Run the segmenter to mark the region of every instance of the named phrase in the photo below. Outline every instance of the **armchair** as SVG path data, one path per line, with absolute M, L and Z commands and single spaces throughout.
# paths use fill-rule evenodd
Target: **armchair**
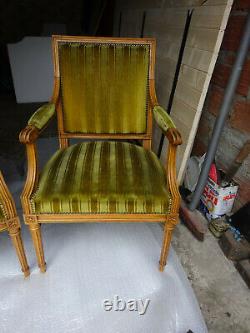
M 27 126 L 20 134 L 20 141 L 26 145 L 28 162 L 27 178 L 21 198 L 25 222 L 29 227 L 35 247 L 39 268 L 44 273 L 46 269 L 40 227 L 40 223 L 118 222 L 164 222 L 163 241 L 159 268 L 162 272 L 165 265 L 173 228 L 177 223 L 180 197 L 176 180 L 175 159 L 177 146 L 181 144 L 181 136 L 169 116 L 158 104 L 155 92 L 154 70 L 155 56 L 155 40 L 146 38 L 141 39 L 53 36 L 52 41 L 54 60 L 54 92 L 50 102 L 39 109 L 30 119 Z M 38 173 L 36 143 L 41 132 L 47 125 L 54 114 L 57 114 L 60 149 L 51 157 L 40 174 Z M 167 164 L 165 170 L 151 148 L 153 114 L 157 123 L 169 140 Z M 70 139 L 75 138 L 86 139 L 81 143 L 70 146 Z M 142 141 L 142 146 L 127 142 L 136 139 Z
M 23 273 L 26 278 L 30 274 L 24 249 L 21 236 L 20 227 L 20 222 L 16 212 L 15 206 L 11 195 L 3 178 L 1 171 L 0 172 L 0 231 L 8 231 L 20 262 Z

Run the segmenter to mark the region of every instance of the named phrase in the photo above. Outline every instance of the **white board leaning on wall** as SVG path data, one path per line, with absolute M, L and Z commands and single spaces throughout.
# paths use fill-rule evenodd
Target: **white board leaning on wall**
M 8 52 L 14 86 L 17 104 L 18 103 L 46 102 L 51 98 L 53 87 L 53 65 L 52 60 L 51 37 L 25 37 L 19 42 L 8 45 Z

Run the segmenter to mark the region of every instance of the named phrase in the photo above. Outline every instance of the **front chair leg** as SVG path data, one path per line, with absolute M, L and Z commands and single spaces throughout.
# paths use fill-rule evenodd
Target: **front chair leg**
M 162 273 L 163 271 L 167 261 L 167 257 L 169 250 L 172 234 L 172 232 L 174 228 L 174 224 L 167 220 L 164 225 L 164 230 L 163 241 L 162 246 L 160 259 L 159 264 L 159 269 Z
M 29 225 L 29 227 L 32 238 L 36 253 L 38 264 L 39 267 L 41 272 L 44 273 L 46 272 L 46 264 L 44 258 L 44 254 L 42 241 L 41 234 L 40 224 L 36 223 L 33 223 Z
M 12 242 L 17 254 L 19 260 L 21 265 L 22 271 L 23 272 L 25 277 L 29 276 L 30 272 L 25 253 L 21 236 L 21 233 L 20 228 L 15 228 L 17 229 L 11 229 L 9 230 L 9 234 L 11 238 Z

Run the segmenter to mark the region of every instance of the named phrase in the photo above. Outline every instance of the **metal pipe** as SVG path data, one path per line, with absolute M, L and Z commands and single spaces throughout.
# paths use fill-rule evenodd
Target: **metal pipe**
M 190 203 L 188 207 L 191 211 L 195 210 L 198 205 L 205 186 L 206 184 L 211 165 L 214 159 L 215 155 L 218 145 L 221 134 L 231 106 L 234 95 L 241 73 L 244 63 L 250 44 L 250 14 L 249 12 L 247 19 L 242 39 L 238 50 L 237 55 L 225 92 L 222 104 L 220 108 L 220 111 L 215 124 L 210 142 L 198 181 Z

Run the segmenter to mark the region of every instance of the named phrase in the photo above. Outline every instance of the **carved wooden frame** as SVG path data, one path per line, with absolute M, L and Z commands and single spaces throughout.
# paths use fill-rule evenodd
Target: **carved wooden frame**
M 154 77 L 155 69 L 155 50 L 156 46 L 155 39 L 147 38 L 140 39 L 128 38 L 83 37 L 67 36 L 53 36 L 52 41 L 54 64 L 54 89 L 51 102 L 55 104 L 58 118 L 58 128 L 60 147 L 63 148 L 68 147 L 68 143 L 69 138 L 85 138 L 106 139 L 107 137 L 111 139 L 142 139 L 144 149 L 151 149 L 152 133 L 152 109 L 158 105 L 155 90 L 155 81 Z M 75 135 L 64 131 L 62 117 L 62 111 L 60 97 L 60 75 L 58 61 L 58 43 L 62 41 L 67 42 L 115 43 L 134 44 L 145 44 L 150 45 L 149 87 L 149 104 L 147 123 L 147 130 L 146 134 L 135 135 L 133 134 L 79 134 Z M 173 229 L 178 222 L 178 216 L 180 201 L 180 196 L 176 179 L 176 147 L 182 143 L 181 136 L 176 128 L 167 129 L 166 136 L 169 142 L 167 155 L 166 170 L 166 175 L 168 184 L 168 188 L 171 195 L 171 205 L 169 214 L 68 214 L 34 214 L 30 202 L 31 195 L 36 187 L 38 180 L 38 171 L 36 141 L 41 132 L 35 126 L 28 126 L 20 132 L 20 141 L 26 145 L 28 164 L 28 170 L 26 182 L 21 197 L 25 223 L 29 225 L 36 252 L 39 267 L 42 272 L 45 272 L 46 268 L 41 237 L 40 223 L 67 223 L 98 222 L 164 222 L 164 234 L 159 266 L 160 271 L 163 271 L 166 261 Z
M 0 172 L 0 200 L 3 212 L 4 212 L 5 218 L 0 220 L 0 231 L 5 231 L 7 230 L 11 238 L 14 247 L 21 265 L 21 267 L 25 277 L 26 277 L 30 274 L 28 265 L 25 253 L 21 236 L 21 232 L 20 227 L 21 229 L 20 221 L 18 217 L 13 199 L 11 195 L 3 178 L 1 171 Z

